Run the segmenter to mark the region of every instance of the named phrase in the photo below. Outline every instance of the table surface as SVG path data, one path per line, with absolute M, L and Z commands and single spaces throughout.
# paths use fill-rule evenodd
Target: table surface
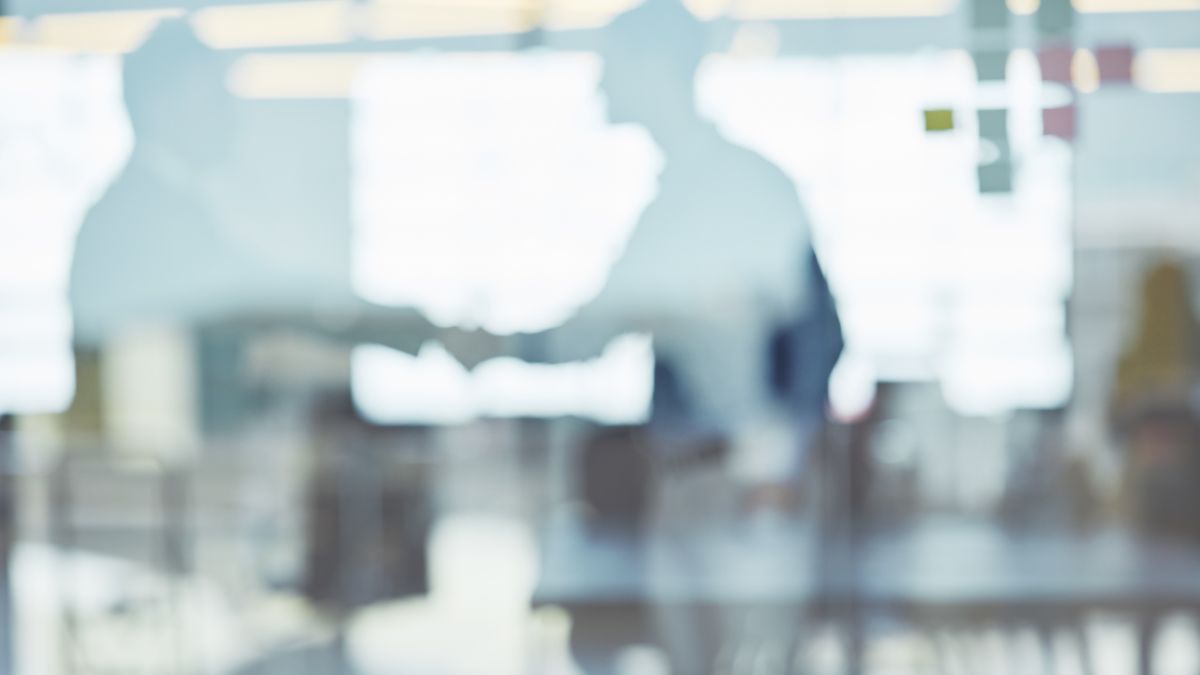
M 535 604 L 599 603 L 674 600 L 726 602 L 806 602 L 852 597 L 858 602 L 951 605 L 1002 603 L 1040 603 L 1045 605 L 1151 603 L 1200 606 L 1200 544 L 1146 540 L 1116 528 L 1088 531 L 1014 531 L 984 522 L 931 519 L 906 528 L 872 532 L 856 539 L 820 533 L 812 525 L 778 522 L 752 523 L 688 532 L 651 531 L 642 535 L 600 531 L 566 519 L 548 526 L 543 537 L 540 581 L 534 597 Z

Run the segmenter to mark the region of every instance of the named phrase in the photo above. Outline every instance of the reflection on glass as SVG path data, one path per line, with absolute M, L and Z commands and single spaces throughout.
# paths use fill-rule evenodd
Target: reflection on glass
M 1200 663 L 1197 378 L 1196 267 L 1200 135 L 1191 0 L 904 0 L 694 0 L 200 3 L 153 9 L 131 0 L 8 0 L 0 27 L 0 673 L 374 673 L 759 674 L 1024 672 L 1109 674 L 1195 672 Z

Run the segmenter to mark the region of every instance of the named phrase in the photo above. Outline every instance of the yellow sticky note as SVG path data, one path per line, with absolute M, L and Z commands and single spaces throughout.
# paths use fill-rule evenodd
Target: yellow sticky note
M 954 129 L 954 115 L 952 110 L 948 109 L 933 109 L 924 111 L 925 130 L 929 132 L 948 131 Z

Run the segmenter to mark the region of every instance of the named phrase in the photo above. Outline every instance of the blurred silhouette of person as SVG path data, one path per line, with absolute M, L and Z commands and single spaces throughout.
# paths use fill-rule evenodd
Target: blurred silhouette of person
M 234 191 L 237 103 L 225 86 L 226 60 L 199 41 L 185 21 L 165 20 L 124 63 L 125 102 L 135 134 L 135 147 L 122 173 L 90 211 L 77 237 L 70 286 L 77 344 L 101 344 L 121 328 L 141 322 L 190 323 L 273 309 L 284 299 L 311 304 L 311 285 L 301 270 L 285 269 L 252 250 L 262 237 L 246 232 L 260 225 L 239 200 L 246 190 Z M 302 321 L 302 327 L 338 338 L 365 338 L 413 353 L 436 332 L 420 313 L 410 308 L 379 308 L 351 297 L 337 297 L 349 310 L 375 312 L 387 318 L 386 327 L 364 320 L 338 328 Z
M 650 0 L 617 18 L 605 32 L 602 90 L 607 97 L 610 122 L 643 126 L 666 156 L 656 197 L 643 213 L 621 257 L 616 261 L 601 292 L 563 325 L 538 333 L 496 338 L 492 348 L 453 350 L 468 368 L 501 352 L 519 354 L 525 359 L 562 362 L 593 358 L 613 337 L 638 330 L 653 334 L 656 354 L 669 359 L 681 388 L 690 394 L 689 424 L 714 428 L 732 437 L 759 426 L 761 412 L 772 409 L 771 342 L 779 326 L 799 325 L 811 306 L 828 304 L 825 320 L 838 336 L 827 367 L 795 368 L 814 383 L 802 394 L 821 403 L 804 402 L 804 414 L 821 415 L 829 371 L 841 345 L 832 298 L 818 268 L 816 284 L 806 216 L 792 181 L 777 167 L 754 152 L 729 141 L 695 110 L 695 73 L 707 50 L 706 28 L 676 0 Z M 808 354 L 801 354 L 795 363 L 808 365 Z M 540 354 L 521 347 L 538 344 Z
M 1197 326 L 1190 285 L 1186 271 L 1178 262 L 1164 261 L 1154 264 L 1146 275 L 1140 290 L 1139 313 L 1135 331 L 1120 360 L 1115 391 L 1115 402 L 1119 408 L 1125 408 L 1148 395 L 1183 400 L 1190 396 L 1200 364 L 1200 331 Z
M 412 352 L 437 333 L 423 315 L 411 308 L 376 308 L 352 296 L 348 275 L 343 288 L 315 287 L 306 270 L 280 262 L 285 256 L 270 256 L 270 247 L 287 248 L 295 242 L 273 239 L 267 215 L 246 207 L 253 191 L 245 188 L 235 153 L 239 105 L 225 87 L 226 60 L 201 43 L 185 21 L 165 20 L 124 63 L 124 97 L 136 142 L 122 173 L 89 212 L 76 238 L 69 290 L 77 351 L 102 349 L 127 328 L 173 326 L 201 332 L 199 343 L 222 323 L 250 318 L 269 328 L 289 327 L 340 341 L 371 341 Z M 346 320 L 335 325 L 318 314 L 313 295 L 330 300 L 346 313 Z M 234 361 L 224 352 L 219 368 Z M 239 406 L 237 396 L 224 397 Z M 227 376 L 220 384 L 233 386 Z
M 1024 413 L 1037 419 L 1038 427 L 1030 452 L 1017 452 L 1011 467 L 1000 508 L 1000 515 L 1008 525 L 1016 527 L 1045 527 L 1082 530 L 1092 525 L 1098 513 L 1098 501 L 1087 455 L 1071 447 L 1065 432 L 1065 413 L 1060 409 Z
M 237 103 L 225 87 L 226 61 L 200 42 L 185 21 L 164 21 L 124 63 L 124 96 L 136 143 L 123 171 L 88 214 L 76 238 L 69 290 L 77 350 L 103 349 L 128 328 L 163 324 L 199 331 L 207 325 L 246 315 L 262 315 L 267 328 L 291 327 L 346 342 L 371 341 L 414 352 L 437 331 L 421 314 L 410 308 L 379 308 L 375 315 L 367 316 L 375 308 L 350 296 L 336 298 L 359 316 L 333 326 L 312 314 L 290 315 L 278 304 L 287 297 L 311 308 L 310 285 L 294 271 L 274 266 L 250 249 L 236 230 L 258 226 L 239 203 L 233 152 L 236 138 Z M 305 664 L 311 672 L 348 673 L 334 645 L 320 659 L 300 649 L 277 667 L 270 663 L 258 664 L 246 672 L 297 672 L 296 664 Z M 386 562 L 395 551 L 383 550 L 372 554 Z M 217 385 L 228 388 L 236 385 L 222 381 Z
M 165 22 L 139 50 L 127 57 L 124 67 L 125 101 L 136 136 L 135 147 L 121 175 L 89 213 L 77 237 L 70 289 L 77 343 L 98 344 L 129 323 L 152 321 L 170 321 L 218 310 L 222 302 L 238 296 L 239 269 L 248 262 L 222 238 L 216 206 L 210 192 L 229 160 L 233 139 L 234 104 L 223 85 L 223 64 L 193 36 L 185 22 Z
M 830 377 L 844 347 L 842 328 L 833 296 L 815 252 L 810 252 L 807 287 L 811 300 L 803 313 L 778 327 L 771 341 L 771 387 L 794 418 L 797 430 L 799 456 L 789 466 L 792 474 L 802 470 L 807 476 L 806 482 L 811 485 L 824 459 L 812 450 L 830 450 L 826 421 Z M 796 508 L 801 497 L 793 485 L 767 486 L 752 497 L 759 501 L 779 501 L 784 507 Z
M 1148 273 L 1141 289 L 1140 314 L 1135 331 L 1120 360 L 1112 400 L 1113 420 L 1127 452 L 1126 498 L 1135 521 L 1142 531 L 1153 535 L 1200 536 L 1200 421 L 1196 409 L 1197 386 L 1200 382 L 1200 338 L 1188 276 L 1180 264 L 1168 261 L 1155 264 Z
M 341 392 L 323 396 L 312 415 L 310 435 L 317 443 L 309 470 L 306 525 L 308 529 L 303 589 L 306 596 L 329 616 L 348 616 L 357 609 L 374 603 L 427 593 L 426 541 L 429 527 L 429 507 L 421 487 L 429 479 L 421 469 L 394 461 L 398 442 L 424 447 L 426 429 L 418 427 L 378 429 L 360 419 L 349 396 Z
M 795 434 L 766 432 L 795 424 L 799 417 L 823 417 L 829 371 L 841 348 L 836 313 L 826 285 L 812 283 L 812 255 L 806 217 L 793 182 L 772 162 L 728 140 L 695 110 L 695 77 L 707 50 L 707 28 L 676 0 L 649 0 L 617 18 L 604 33 L 602 91 L 607 96 L 609 121 L 642 125 L 665 155 L 657 195 L 645 211 L 601 292 L 562 326 L 533 336 L 516 336 L 512 341 L 540 344 L 542 360 L 569 361 L 595 357 L 613 337 L 633 330 L 652 334 L 657 358 L 669 360 L 688 399 L 685 423 L 663 424 L 666 417 L 653 410 L 651 428 L 659 437 L 654 454 L 671 454 L 660 473 L 651 518 L 651 549 L 648 579 L 652 594 L 665 582 L 671 599 L 654 598 L 673 673 L 698 675 L 715 671 L 741 621 L 712 603 L 715 584 L 740 572 L 726 566 L 744 530 L 746 494 L 766 485 L 793 484 L 799 471 L 802 444 Z M 838 334 L 828 363 L 804 371 L 812 386 L 798 390 L 819 390 L 820 404 L 786 411 L 786 423 L 779 422 L 771 380 L 771 340 L 779 325 L 802 325 L 801 317 L 821 303 L 829 305 L 824 324 Z M 795 626 L 794 615 L 769 621 L 785 643 Z M 728 453 L 710 452 L 712 433 L 727 438 Z M 582 665 L 592 673 L 612 672 L 613 664 L 595 662 Z M 462 354 L 468 367 L 489 354 Z M 779 657 L 789 663 L 788 645 L 782 644 Z M 510 345 L 508 349 L 529 359 L 529 352 Z M 797 358 L 809 359 L 805 349 L 797 349 Z

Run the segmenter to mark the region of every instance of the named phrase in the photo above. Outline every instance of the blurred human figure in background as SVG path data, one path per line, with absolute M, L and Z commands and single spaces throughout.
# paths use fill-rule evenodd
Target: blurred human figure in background
M 772 386 L 789 418 L 795 422 L 797 440 L 797 457 L 790 463 L 788 475 L 794 476 L 803 471 L 806 484 L 811 485 L 817 472 L 812 469 L 823 461 L 815 450 L 828 449 L 829 441 L 826 437 L 829 382 L 832 371 L 844 348 L 844 339 L 835 301 L 819 260 L 813 250 L 809 259 L 807 285 L 810 301 L 804 312 L 779 326 L 771 342 Z M 796 508 L 801 497 L 797 490 L 798 480 L 765 486 L 751 497 L 753 502 L 777 502 L 786 508 Z
M 1196 409 L 1200 369 L 1200 340 L 1188 275 L 1179 262 L 1163 261 L 1150 268 L 1141 290 L 1140 313 L 1132 338 L 1120 359 L 1112 402 L 1112 413 L 1115 426 L 1125 448 L 1127 465 L 1126 484 L 1127 507 L 1136 524 L 1146 534 L 1200 537 L 1200 421 Z
M 221 171 L 228 168 L 234 139 L 234 101 L 224 86 L 224 62 L 196 39 L 187 23 L 166 21 L 124 64 L 125 101 L 137 140 L 124 171 L 90 212 L 78 234 L 72 270 L 70 292 L 77 343 L 98 345 L 121 329 L 137 323 L 170 322 L 219 310 L 221 303 L 247 290 L 238 286 L 245 256 L 223 236 L 221 205 L 226 203 L 220 182 Z
M 999 507 L 999 515 L 1006 524 L 1015 528 L 1058 529 L 1080 531 L 1096 524 L 1102 509 L 1101 497 L 1093 477 L 1094 470 L 1089 455 L 1071 444 L 1065 429 L 1065 412 L 1061 410 L 1046 411 L 1026 411 L 1019 413 L 1035 427 L 1027 442 L 1024 438 L 1012 448 L 1013 462 L 1007 477 L 1005 492 Z
M 658 361 L 667 363 L 684 396 L 674 411 L 654 410 L 649 430 L 657 479 L 650 508 L 649 585 L 673 671 L 681 675 L 712 673 L 737 650 L 732 637 L 744 633 L 745 614 L 728 611 L 715 601 L 718 585 L 748 573 L 729 563 L 756 564 L 772 554 L 743 547 L 746 519 L 775 511 L 787 499 L 753 497 L 797 484 L 804 449 L 823 414 L 828 378 L 842 346 L 834 303 L 812 254 L 807 219 L 793 182 L 770 161 L 729 141 L 695 109 L 695 77 L 708 48 L 707 28 L 676 0 L 649 0 L 617 18 L 605 31 L 603 88 L 611 123 L 642 125 L 665 155 L 657 195 L 645 211 L 600 294 L 563 326 L 535 336 L 517 336 L 512 342 L 538 345 L 544 360 L 571 361 L 595 357 L 616 336 L 633 331 L 652 334 Z M 788 404 L 781 407 L 772 385 L 772 341 L 779 327 L 784 325 L 794 361 L 787 376 Z M 790 646 L 783 644 L 798 632 L 795 614 L 766 621 L 783 662 L 789 661 Z M 492 355 L 480 352 L 461 355 L 468 366 Z M 611 673 L 611 664 L 583 664 L 593 673 Z M 804 329 L 806 316 L 822 330 Z M 510 351 L 529 357 L 530 352 L 513 345 Z M 656 392 L 655 405 L 664 405 L 663 392 Z
M 278 253 L 312 234 L 280 212 L 278 201 L 255 202 L 255 192 L 244 185 L 248 162 L 236 153 L 241 105 L 225 87 L 228 60 L 202 43 L 186 21 L 166 20 L 124 62 L 124 96 L 136 143 L 122 172 L 88 214 L 75 241 L 69 295 L 73 313 L 75 345 L 83 353 L 102 351 L 131 332 L 149 328 L 193 338 L 180 343 L 196 343 L 201 372 L 210 365 L 223 370 L 217 386 L 236 387 L 236 361 L 227 353 L 214 357 L 217 363 L 204 363 L 206 339 L 223 340 L 222 325 L 242 321 L 253 326 L 228 330 L 232 342 L 245 341 L 253 330 L 287 328 L 348 344 L 369 341 L 413 353 L 438 331 L 420 312 L 406 307 L 378 308 L 353 296 L 347 260 L 345 280 L 330 279 Z M 247 411 L 228 390 L 204 390 L 202 404 L 221 399 L 243 416 Z M 208 416 L 202 431 L 231 431 L 235 421 L 208 424 Z M 348 246 L 334 248 L 328 255 L 348 252 Z M 89 387 L 81 381 L 81 398 L 87 397 Z M 302 203 L 316 196 L 291 196 Z
M 136 142 L 122 173 L 89 212 L 76 240 L 70 285 L 76 348 L 100 353 L 134 329 L 166 327 L 184 338 L 202 337 L 207 327 L 251 316 L 253 326 L 234 334 L 233 351 L 256 329 L 293 328 L 350 343 L 363 338 L 413 352 L 436 331 L 419 313 L 407 308 L 380 309 L 384 322 L 364 315 L 373 309 L 351 297 L 349 278 L 336 300 L 361 317 L 333 326 L 315 316 L 310 282 L 303 271 L 276 264 L 256 244 L 287 248 L 292 241 L 272 241 L 255 231 L 263 222 L 244 207 L 245 189 L 238 186 L 236 144 L 238 103 L 225 87 L 227 61 L 198 40 L 187 21 L 165 20 L 124 63 L 124 97 Z M 314 501 L 320 516 L 336 520 L 354 508 L 381 513 L 369 526 L 352 528 L 358 551 L 340 550 L 310 563 L 308 593 L 319 608 L 356 606 L 398 594 L 421 591 L 419 580 L 406 587 L 408 573 L 424 574 L 411 552 L 423 554 L 423 540 L 405 549 L 409 494 L 396 494 L 389 470 L 374 453 L 351 457 L 345 452 L 324 461 L 333 467 L 314 484 Z M 272 654 L 245 672 L 349 673 L 335 644 Z M 233 399 L 238 414 L 253 412 L 230 394 L 238 383 L 216 378 L 203 382 L 176 381 L 177 372 L 159 372 L 139 360 L 134 387 L 149 379 L 151 391 L 191 387 L 215 399 Z M 241 361 L 229 352 L 218 353 L 208 364 L 202 351 L 185 355 L 204 368 L 237 369 Z M 308 536 L 314 549 L 343 533 L 334 526 L 321 531 L 317 521 Z M 275 458 L 270 470 L 281 476 L 295 468 L 293 458 Z M 130 411 L 146 419 L 159 416 L 155 408 Z M 344 568 L 362 572 L 341 586 Z M 317 424 L 335 428 L 337 420 L 317 416 Z M 368 483 L 376 492 L 363 493 L 362 486 Z M 350 484 L 355 476 L 366 476 L 360 484 Z
M 422 467 L 396 460 L 403 442 L 420 448 L 427 443 L 424 427 L 377 429 L 361 420 L 348 397 L 335 393 L 318 402 L 312 414 L 310 434 L 316 444 L 308 472 L 305 524 L 307 528 L 303 587 L 304 595 L 328 616 L 339 620 L 370 604 L 428 593 L 426 548 L 431 508 L 424 488 L 430 477 Z

